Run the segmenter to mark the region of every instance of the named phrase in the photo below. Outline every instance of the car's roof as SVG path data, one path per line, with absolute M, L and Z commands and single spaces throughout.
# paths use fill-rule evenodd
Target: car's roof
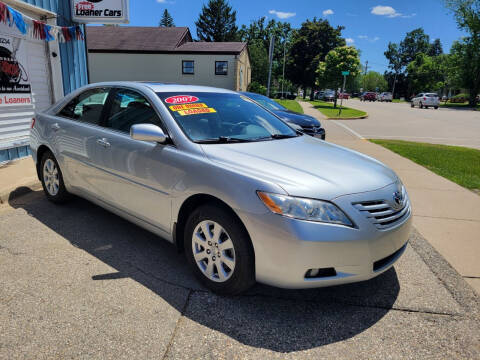
M 196 85 L 191 85 L 171 83 L 167 83 L 143 81 L 113 81 L 109 82 L 105 82 L 92 84 L 92 85 L 97 86 L 128 86 L 142 88 L 147 87 L 151 89 L 156 92 L 202 92 L 225 93 L 235 93 L 234 91 L 226 89 L 206 86 Z

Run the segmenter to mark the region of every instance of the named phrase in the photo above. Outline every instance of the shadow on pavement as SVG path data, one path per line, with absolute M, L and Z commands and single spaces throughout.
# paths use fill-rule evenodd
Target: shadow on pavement
M 184 258 L 173 245 L 107 211 L 87 201 L 77 198 L 62 206 L 55 205 L 47 201 L 41 192 L 36 191 L 32 201 L 26 201 L 22 198 L 12 199 L 9 204 L 15 208 L 23 208 L 32 216 L 76 246 L 117 270 L 113 273 L 92 275 L 92 281 L 108 281 L 128 277 L 148 288 L 195 322 L 220 332 L 246 345 L 281 352 L 305 350 L 350 338 L 364 331 L 378 322 L 392 307 L 399 293 L 399 283 L 394 268 L 376 278 L 366 282 L 336 287 L 307 290 L 284 290 L 257 284 L 245 295 L 234 297 L 222 297 L 211 293 L 199 285 L 190 271 Z M 181 288 L 190 290 L 187 304 L 179 302 L 176 294 Z M 160 313 L 159 323 L 163 320 Z

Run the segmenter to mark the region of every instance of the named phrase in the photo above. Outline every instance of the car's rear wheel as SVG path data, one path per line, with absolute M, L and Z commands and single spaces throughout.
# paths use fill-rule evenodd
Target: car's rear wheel
M 438 109 L 438 106 L 435 106 L 434 109 Z
M 411 108 L 415 108 L 413 107 L 415 106 L 413 100 L 411 103 Z
M 225 208 L 210 204 L 199 207 L 192 212 L 187 221 L 184 233 L 184 246 L 187 259 L 196 277 L 208 288 L 217 293 L 232 295 L 245 291 L 255 283 L 254 269 L 254 254 L 248 234 L 236 217 Z
M 423 105 L 421 101 L 419 104 L 420 109 L 423 109 Z
M 64 183 L 62 173 L 59 166 L 57 161 L 54 156 L 49 150 L 43 154 L 41 161 L 41 171 L 40 171 L 42 186 L 46 195 L 47 199 L 53 202 L 58 203 L 62 203 L 70 199 L 71 196 L 66 189 Z

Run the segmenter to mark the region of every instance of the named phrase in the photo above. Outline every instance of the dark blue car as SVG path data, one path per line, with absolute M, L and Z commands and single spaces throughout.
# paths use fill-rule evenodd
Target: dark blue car
M 318 137 L 324 140 L 325 138 L 325 129 L 321 125 L 320 121 L 311 116 L 292 111 L 284 107 L 275 101 L 265 96 L 256 93 L 246 92 L 240 92 L 244 95 L 247 96 L 272 112 L 285 121 L 296 125 L 300 127 L 302 132 L 309 135 Z

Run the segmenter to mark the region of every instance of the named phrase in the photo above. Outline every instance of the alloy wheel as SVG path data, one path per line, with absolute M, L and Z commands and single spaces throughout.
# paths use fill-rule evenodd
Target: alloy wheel
M 60 184 L 58 168 L 53 160 L 49 158 L 45 162 L 43 168 L 43 179 L 45 186 L 46 190 L 48 191 L 49 195 L 54 196 L 58 194 Z
M 230 237 L 223 227 L 216 222 L 208 220 L 203 220 L 196 226 L 192 236 L 192 249 L 195 262 L 203 274 L 210 280 L 217 282 L 225 282 L 233 275 L 236 261 L 234 245 Z

